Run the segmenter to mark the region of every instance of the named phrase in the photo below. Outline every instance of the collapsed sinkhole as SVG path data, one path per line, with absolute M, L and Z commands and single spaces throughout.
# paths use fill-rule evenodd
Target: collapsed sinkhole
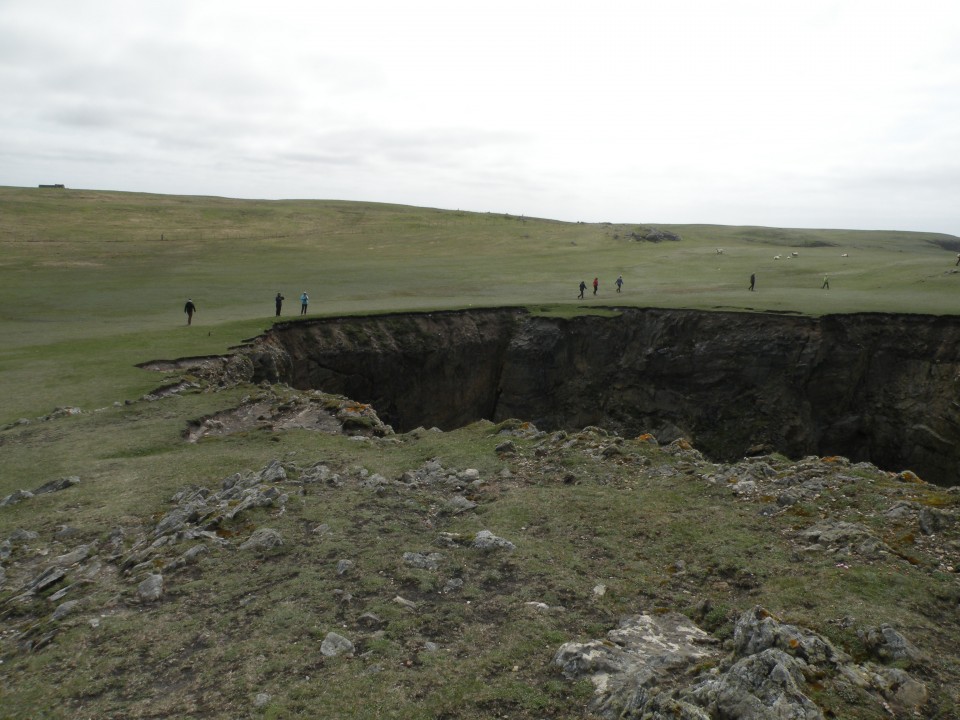
M 336 318 L 278 324 L 240 349 L 250 381 L 284 382 L 296 388 L 338 393 L 374 406 L 381 418 L 401 433 L 419 426 L 452 429 L 480 420 L 525 419 L 546 430 L 599 426 L 627 435 L 651 432 L 664 442 L 684 435 L 715 461 L 732 461 L 755 452 L 779 452 L 790 457 L 841 455 L 891 470 L 911 469 L 928 482 L 957 485 L 960 454 L 960 320 L 956 317 L 885 314 L 834 315 L 815 318 L 794 315 L 621 308 L 610 316 L 544 317 L 517 308 L 497 309 Z

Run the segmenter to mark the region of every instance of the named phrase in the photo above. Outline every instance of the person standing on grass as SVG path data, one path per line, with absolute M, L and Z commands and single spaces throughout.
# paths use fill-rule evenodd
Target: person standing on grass
M 755 273 L 752 273 L 750 277 L 750 282 L 749 289 L 750 291 L 754 291 L 755 287 L 755 282 L 756 278 Z
M 578 299 L 583 299 L 584 297 L 584 292 L 587 287 L 586 283 L 582 280 L 579 286 L 579 292 Z
M 617 290 L 615 291 L 620 294 L 623 283 L 623 280 L 622 275 L 619 275 L 616 281 Z
M 593 294 L 596 295 L 597 293 L 599 282 L 597 277 L 595 277 L 592 284 L 593 284 Z
M 280 317 L 281 313 L 282 305 L 283 300 L 285 299 L 280 292 L 278 292 L 275 299 L 276 312 L 276 316 Z
M 189 297 L 184 307 L 184 312 L 187 316 L 187 324 L 188 326 L 192 324 L 192 318 L 197 309 L 195 305 Z
M 300 297 L 301 303 L 301 315 L 307 314 L 308 305 L 309 301 L 309 297 L 306 291 L 303 291 Z
M 823 283 L 822 284 L 821 289 L 829 289 L 829 282 L 828 275 L 825 274 L 823 279 Z

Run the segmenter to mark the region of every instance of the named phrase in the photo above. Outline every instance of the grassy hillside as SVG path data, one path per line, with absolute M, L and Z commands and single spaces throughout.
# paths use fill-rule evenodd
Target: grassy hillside
M 275 293 L 284 293 L 286 318 L 296 316 L 299 292 L 308 290 L 312 314 L 343 314 L 469 306 L 526 305 L 566 313 L 601 304 L 823 313 L 873 311 L 950 314 L 960 307 L 960 275 L 953 273 L 957 238 L 927 233 L 814 230 L 638 223 L 634 225 L 563 223 L 544 219 L 341 201 L 260 201 L 71 190 L 0 188 L 0 396 L 4 397 L 0 423 L 37 415 L 57 405 L 99 405 L 146 391 L 152 379 L 130 368 L 134 362 L 153 358 L 219 352 L 271 325 Z M 652 227 L 681 235 L 679 242 L 639 242 L 632 238 Z M 578 282 L 600 277 L 600 293 L 577 302 Z M 188 296 L 199 306 L 194 328 L 185 329 L 182 307 Z M 746 292 L 750 273 L 757 274 L 757 292 Z M 624 292 L 615 294 L 613 280 L 623 274 Z M 819 290 L 824 273 L 830 274 L 830 292 Z
M 564 679 L 551 661 L 562 642 L 602 637 L 624 614 L 683 612 L 722 642 L 731 639 L 736 616 L 756 605 L 823 635 L 861 663 L 873 656 L 860 632 L 889 623 L 927 653 L 891 664 L 927 684 L 926 717 L 955 718 L 960 704 L 956 563 L 958 494 L 915 479 L 834 458 L 793 462 L 771 455 L 760 468 L 716 466 L 681 444 L 668 448 L 592 430 L 547 436 L 519 423 L 361 439 L 296 427 L 303 417 L 357 411 L 343 399 L 275 387 L 205 387 L 157 400 L 136 400 L 169 376 L 133 367 L 148 360 L 217 353 L 271 326 L 275 292 L 286 295 L 284 319 L 296 317 L 299 292 L 311 293 L 311 315 L 521 304 L 552 315 L 597 312 L 618 305 L 822 313 L 880 311 L 946 314 L 960 307 L 955 238 L 934 234 L 679 225 L 562 223 L 544 219 L 340 201 L 257 201 L 0 187 L 0 498 L 75 475 L 75 485 L 0 508 L 0 718 L 491 718 L 589 717 L 590 684 Z M 203 525 L 183 497 L 214 498 L 235 473 L 249 477 L 276 459 L 286 471 L 244 512 Z M 878 720 L 902 709 L 875 689 L 812 676 L 809 690 L 829 717 Z M 850 546 L 819 544 L 804 533 L 819 522 L 856 524 L 864 533 Z M 515 543 L 513 553 L 477 553 L 469 543 L 484 528 Z M 240 550 L 255 529 L 276 529 L 284 544 L 263 550 Z M 326 656 L 319 648 L 332 630 L 356 643 L 349 656 Z M 156 601 L 141 598 L 139 584 L 150 574 L 164 575 L 163 593 Z M 437 570 L 411 565 L 403 553 L 441 554 Z M 160 523 L 177 511 L 194 520 L 166 535 Z M 599 296 L 576 300 L 578 282 L 601 280 Z M 680 241 L 636 241 L 651 228 L 677 233 Z M 181 307 L 190 296 L 200 309 L 187 328 Z M 427 478 L 416 474 L 433 461 L 445 470 Z M 240 407 L 247 420 L 234 428 L 226 418 Z M 207 432 L 198 442 L 186 442 L 187 428 Z M 78 406 L 82 412 L 48 414 L 57 406 Z M 757 292 L 746 291 L 750 273 L 757 273 Z M 220 511 L 238 508 L 235 496 Z

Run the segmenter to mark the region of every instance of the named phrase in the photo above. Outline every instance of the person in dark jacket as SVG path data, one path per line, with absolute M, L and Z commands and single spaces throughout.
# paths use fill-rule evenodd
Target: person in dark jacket
M 278 318 L 281 314 L 282 305 L 284 298 L 280 292 L 278 292 L 275 299 L 276 315 Z
M 191 326 L 193 314 L 198 311 L 195 305 L 189 297 L 184 307 L 184 311 L 187 316 L 187 324 Z

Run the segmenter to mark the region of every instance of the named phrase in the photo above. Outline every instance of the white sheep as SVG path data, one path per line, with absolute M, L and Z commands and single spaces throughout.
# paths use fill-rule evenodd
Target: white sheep
M 793 252 L 791 252 L 791 257 L 798 257 L 799 255 L 799 253 L 795 251 Z
M 844 253 L 840 256 L 843 257 L 848 257 L 848 253 Z
M 724 250 L 721 248 L 717 248 L 716 250 L 716 254 L 720 255 L 724 254 Z
M 781 259 L 781 255 L 776 255 L 772 258 L 775 260 L 777 260 Z

